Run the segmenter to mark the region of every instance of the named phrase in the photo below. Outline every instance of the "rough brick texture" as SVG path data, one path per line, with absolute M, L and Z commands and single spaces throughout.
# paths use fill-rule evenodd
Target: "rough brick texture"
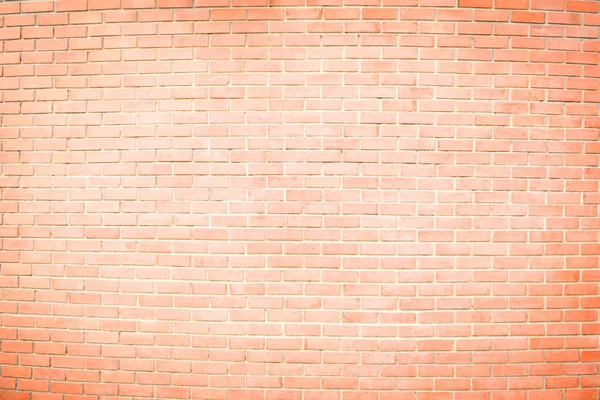
M 600 7 L 595 0 L 268 0 L 49 0 L 0 3 L 1 77 L 0 378 L 4 399 L 60 400 L 161 399 L 338 400 L 598 400 L 600 383 L 599 208 Z

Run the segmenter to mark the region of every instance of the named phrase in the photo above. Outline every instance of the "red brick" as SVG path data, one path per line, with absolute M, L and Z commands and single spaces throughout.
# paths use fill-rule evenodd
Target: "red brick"
M 192 7 L 194 1 L 190 0 L 158 0 L 158 7 L 161 8 L 183 8 Z
M 126 9 L 133 8 L 155 8 L 157 4 L 157 0 L 121 0 L 122 4 L 122 7 Z
M 87 10 L 87 0 L 55 0 L 54 10 L 58 12 L 71 11 L 78 11 Z
M 592 399 L 597 397 L 599 253 L 598 138 L 598 5 L 595 1 L 503 0 L 348 0 L 232 0 L 61 0 L 2 4 L 3 128 L 0 132 L 0 211 L 1 357 L 3 389 L 31 391 L 25 397 L 44 399 L 81 396 L 182 398 L 399 399 Z

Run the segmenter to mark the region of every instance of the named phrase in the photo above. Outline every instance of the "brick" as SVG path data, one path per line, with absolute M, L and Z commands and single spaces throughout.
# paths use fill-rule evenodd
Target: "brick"
M 83 11 L 87 10 L 87 0 L 57 0 L 54 6 L 54 10 L 58 12 L 73 11 Z
M 101 0 L 88 0 L 88 8 L 89 10 L 108 9 L 117 9 L 121 7 L 121 0 L 107 0 L 109 1 Z
M 0 341 L 3 395 L 48 399 L 78 396 L 184 398 L 487 400 L 518 399 L 595 399 L 597 395 L 599 261 L 598 170 L 598 3 L 593 1 L 492 0 L 270 0 L 61 0 L 2 4 L 2 122 L 0 150 L 0 264 Z

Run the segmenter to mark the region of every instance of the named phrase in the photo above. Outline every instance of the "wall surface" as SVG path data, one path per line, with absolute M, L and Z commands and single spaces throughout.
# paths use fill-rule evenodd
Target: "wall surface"
M 212 399 L 387 400 L 598 400 L 600 384 L 599 208 L 600 2 L 588 0 L 70 0 L 7 2 L 0 3 L 1 73 L 0 386 L 4 400 Z

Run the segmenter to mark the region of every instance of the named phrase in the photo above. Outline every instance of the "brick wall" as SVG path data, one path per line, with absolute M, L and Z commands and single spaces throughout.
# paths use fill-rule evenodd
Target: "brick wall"
M 0 3 L 1 72 L 0 377 L 3 399 L 62 400 L 163 399 L 446 400 L 598 400 L 600 383 L 599 206 L 600 6 L 596 0 L 284 0 L 178 0 L 51 0 Z

